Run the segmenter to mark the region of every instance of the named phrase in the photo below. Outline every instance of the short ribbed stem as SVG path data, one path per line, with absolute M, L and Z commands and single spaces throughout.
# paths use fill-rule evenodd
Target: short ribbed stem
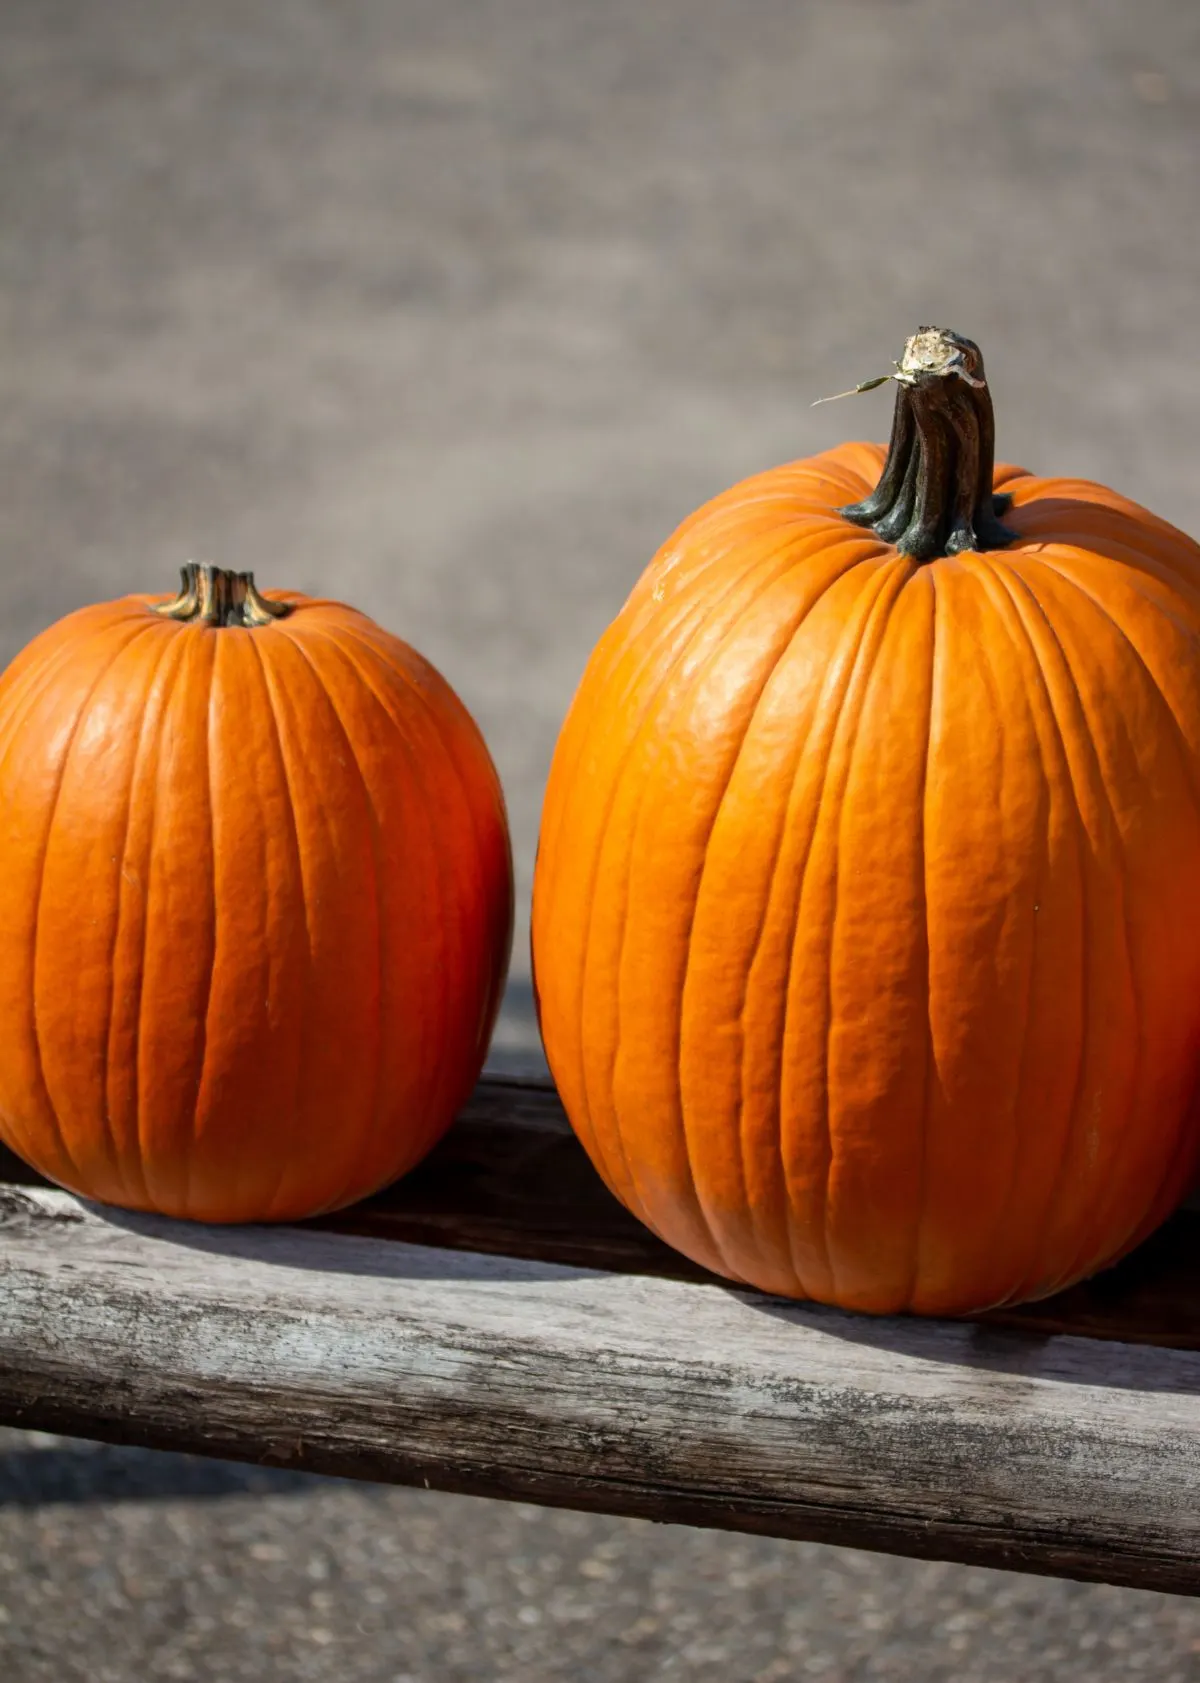
M 267 600 L 256 589 L 253 574 L 235 572 L 207 564 L 188 563 L 182 570 L 182 589 L 175 601 L 155 607 L 155 612 L 174 620 L 220 627 L 260 627 L 291 613 L 291 604 Z
M 850 522 L 871 528 L 880 538 L 922 562 L 967 551 L 1003 548 L 1016 537 L 998 518 L 1012 499 L 993 492 L 995 430 L 993 409 L 979 349 L 973 342 L 946 330 L 924 327 L 908 341 L 894 377 L 898 387 L 891 439 L 881 478 L 869 497 L 840 511 Z

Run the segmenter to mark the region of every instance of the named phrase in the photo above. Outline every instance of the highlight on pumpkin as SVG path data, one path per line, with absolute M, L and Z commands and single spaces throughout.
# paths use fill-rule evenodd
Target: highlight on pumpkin
M 657 1235 L 708 1268 L 767 1290 L 873 1312 L 962 1313 L 1049 1295 L 1115 1262 L 1169 1215 L 1193 1182 L 1200 1144 L 1196 1105 L 1200 1020 L 1200 548 L 1188 537 L 1107 487 L 995 463 L 993 406 L 980 347 L 955 332 L 922 327 L 895 366 L 891 444 L 852 443 L 753 476 L 697 510 L 661 548 L 590 659 L 555 750 L 543 811 L 533 902 L 533 964 L 546 1054 L 574 1129 L 610 1189 Z
M 251 575 L 189 565 L 178 597 L 134 597 L 84 608 L 41 634 L 0 677 L 0 1139 L 41 1173 L 74 1191 L 112 1204 L 216 1222 L 298 1219 L 357 1201 L 410 1169 L 442 1135 L 480 1074 L 504 984 L 512 929 L 512 862 L 503 796 L 482 736 L 459 698 L 414 650 L 347 605 L 259 589 Z

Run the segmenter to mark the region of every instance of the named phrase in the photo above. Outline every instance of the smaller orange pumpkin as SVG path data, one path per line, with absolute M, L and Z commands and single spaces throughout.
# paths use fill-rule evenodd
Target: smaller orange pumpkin
M 82 609 L 35 639 L 0 679 L 0 1139 L 53 1181 L 103 1202 L 215 1222 L 293 1220 L 354 1202 L 404 1173 L 436 1142 L 475 1083 L 485 1055 L 507 968 L 512 922 L 511 854 L 502 791 L 477 726 L 443 679 L 411 648 L 350 607 L 293 594 L 260 595 L 250 576 L 191 565 L 178 600 L 140 596 Z

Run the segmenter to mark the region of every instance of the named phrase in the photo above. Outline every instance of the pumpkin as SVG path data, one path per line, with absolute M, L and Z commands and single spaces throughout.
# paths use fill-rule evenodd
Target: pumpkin
M 506 814 L 495 772 L 476 725 L 443 679 L 410 648 L 354 609 L 296 594 L 258 592 L 250 575 L 190 566 L 177 601 L 140 595 L 74 612 L 28 645 L 0 680 L 0 1138 L 40 1172 L 73 1191 L 116 1205 L 215 1222 L 292 1220 L 349 1204 L 403 1174 L 438 1140 L 478 1076 L 499 1002 L 511 940 L 512 878 Z
M 571 1122 L 607 1186 L 658 1236 L 707 1268 L 770 1291 L 870 1312 L 964 1313 L 1052 1294 L 1128 1252 L 1177 1204 L 1195 1174 L 1199 1135 L 1192 1102 L 1200 1050 L 1200 547 L 1109 488 L 995 465 L 992 403 L 978 346 L 956 334 L 922 328 L 896 366 L 897 403 L 890 447 L 854 443 L 747 479 L 691 515 L 659 551 L 591 658 L 556 747 L 543 808 L 531 934 L 539 1015 L 549 1063 Z

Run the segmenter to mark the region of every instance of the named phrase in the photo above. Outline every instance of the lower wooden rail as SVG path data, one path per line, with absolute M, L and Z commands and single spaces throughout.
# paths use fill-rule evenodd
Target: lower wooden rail
M 39 1183 L 10 1159 L 0 1165 L 0 1422 L 346 1475 L 1193 1593 L 1200 1590 L 1200 1293 L 1196 1289 L 1196 1216 L 1184 1214 L 1123 1268 L 1052 1303 L 972 1323 L 871 1319 L 773 1299 L 719 1282 L 666 1251 L 619 1210 L 591 1173 L 548 1088 L 486 1081 L 452 1134 L 421 1172 L 380 1198 L 321 1224 L 275 1229 L 210 1229 L 98 1208 Z

